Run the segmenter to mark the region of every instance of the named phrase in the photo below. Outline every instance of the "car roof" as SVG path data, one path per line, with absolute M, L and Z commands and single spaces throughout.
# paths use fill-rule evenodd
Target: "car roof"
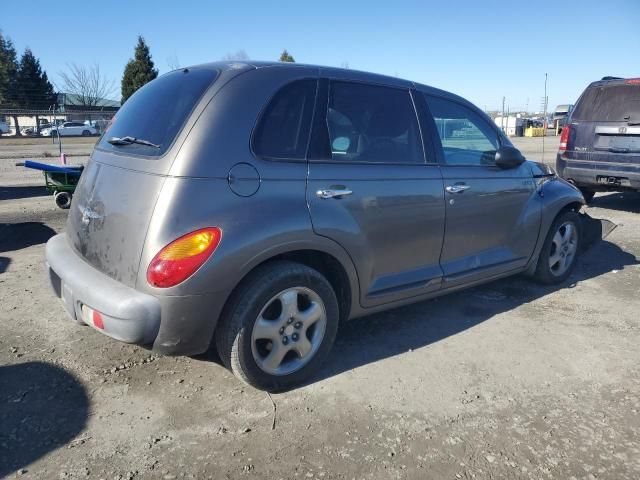
M 207 68 L 219 70 L 238 69 L 283 68 L 287 69 L 310 68 L 318 69 L 320 75 L 331 77 L 347 77 L 351 79 L 400 87 L 409 88 L 413 87 L 417 90 L 427 94 L 448 98 L 473 107 L 477 109 L 477 107 L 464 98 L 450 92 L 412 81 L 396 77 L 359 70 L 310 64 L 290 62 L 266 61 L 243 60 L 241 61 L 219 61 L 196 65 L 187 68 Z
M 603 79 L 590 83 L 587 88 L 600 86 L 619 85 L 629 84 L 632 85 L 640 85 L 640 78 L 634 78 L 604 77 Z

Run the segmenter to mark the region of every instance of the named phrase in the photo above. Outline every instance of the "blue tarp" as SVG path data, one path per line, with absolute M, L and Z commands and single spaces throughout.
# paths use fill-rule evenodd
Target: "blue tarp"
M 67 173 L 65 174 L 80 176 L 83 167 L 63 166 L 59 166 L 41 163 L 29 160 L 24 161 L 24 167 L 44 171 L 48 172 L 63 173 Z

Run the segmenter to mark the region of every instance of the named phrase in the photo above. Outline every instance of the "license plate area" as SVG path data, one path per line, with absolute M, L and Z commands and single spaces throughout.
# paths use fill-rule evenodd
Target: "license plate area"
M 630 182 L 628 178 L 624 177 L 610 176 L 597 176 L 597 182 L 600 184 L 612 186 L 630 186 Z

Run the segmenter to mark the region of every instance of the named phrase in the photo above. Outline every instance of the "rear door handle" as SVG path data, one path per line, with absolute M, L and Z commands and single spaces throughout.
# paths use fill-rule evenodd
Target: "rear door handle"
M 463 184 L 456 184 L 448 186 L 444 189 L 449 193 L 461 193 L 471 188 L 469 185 Z
M 353 193 L 352 190 L 346 189 L 321 189 L 316 192 L 316 196 L 323 199 L 327 199 L 336 197 L 337 198 L 348 195 L 350 195 Z

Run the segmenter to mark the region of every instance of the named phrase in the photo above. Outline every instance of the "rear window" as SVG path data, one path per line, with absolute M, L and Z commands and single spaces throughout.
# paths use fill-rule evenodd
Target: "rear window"
M 103 149 L 146 156 L 160 156 L 166 152 L 173 142 L 196 104 L 218 75 L 216 71 L 205 69 L 184 69 L 166 74 L 142 87 L 132 96 L 125 103 L 116 114 L 112 124 L 100 140 L 99 147 Z M 111 144 L 107 141 L 114 137 L 124 137 L 126 136 L 142 139 L 160 146 L 160 148 L 136 144 L 117 146 Z
M 572 115 L 572 120 L 593 121 L 640 121 L 640 85 L 618 84 L 616 85 L 588 87 L 581 97 L 579 102 Z

